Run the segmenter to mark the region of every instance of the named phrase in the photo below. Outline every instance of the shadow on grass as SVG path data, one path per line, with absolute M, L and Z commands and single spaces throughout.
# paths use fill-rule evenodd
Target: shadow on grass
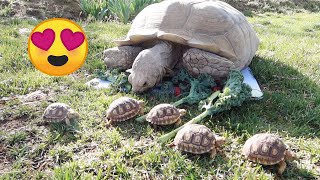
M 64 122 L 50 123 L 48 127 L 49 127 L 51 133 L 53 138 L 51 141 L 54 142 L 58 142 L 69 143 L 77 140 L 78 138 L 77 134 L 80 135 L 82 134 L 80 130 L 79 129 L 79 122 L 77 121 L 71 121 L 71 126 L 67 126 Z
M 253 101 L 247 102 L 240 107 L 234 108 L 230 111 L 213 116 L 211 121 L 208 121 L 209 126 L 213 127 L 217 124 L 228 130 L 230 130 L 240 136 L 244 134 L 249 136 L 260 132 L 264 132 L 268 131 L 273 132 L 285 132 L 292 137 L 307 137 L 309 138 L 320 137 L 320 87 L 316 83 L 293 68 L 277 61 L 260 57 L 255 57 L 251 66 L 253 72 L 260 84 L 264 92 L 264 98 L 259 101 Z
M 255 57 L 251 65 L 252 70 L 260 84 L 264 92 L 264 99 L 257 101 L 252 101 L 244 103 L 241 107 L 236 107 L 229 111 L 212 116 L 211 119 L 207 118 L 204 124 L 219 134 L 222 132 L 231 133 L 231 139 L 235 134 L 239 139 L 239 143 L 242 144 L 251 136 L 257 133 L 266 132 L 271 132 L 288 135 L 290 142 L 290 137 L 305 138 L 303 137 L 311 138 L 320 137 L 320 88 L 318 84 L 292 67 L 274 60 L 260 57 Z M 161 135 L 169 132 L 176 128 L 173 126 L 160 127 L 158 131 L 154 131 L 147 123 L 138 123 L 133 120 L 126 122 L 115 125 L 120 129 L 122 137 L 138 139 L 142 136 L 149 137 L 154 140 Z M 214 167 L 218 167 L 222 164 L 227 164 L 229 160 L 218 154 L 214 161 L 210 159 L 209 154 L 197 155 L 187 154 L 186 158 L 191 160 L 196 165 L 205 169 Z M 282 177 L 277 177 L 280 179 L 285 179 L 297 177 L 312 179 L 316 179 L 316 175 L 310 170 L 298 168 L 293 161 L 291 162 Z M 192 106 L 182 106 L 188 110 L 188 115 L 183 118 L 183 124 L 200 113 L 197 109 L 196 105 Z M 172 99 L 145 97 L 142 99 L 147 99 L 149 108 L 158 103 L 167 103 L 176 100 Z M 274 167 L 264 167 L 264 171 L 270 172 L 274 174 Z

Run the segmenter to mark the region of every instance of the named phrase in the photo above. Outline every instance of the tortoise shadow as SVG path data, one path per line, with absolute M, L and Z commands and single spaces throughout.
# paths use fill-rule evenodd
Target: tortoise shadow
M 74 121 L 70 121 L 71 125 L 71 126 L 66 125 L 65 122 L 61 122 L 51 123 L 46 126 L 49 128 L 49 129 L 52 136 L 56 138 L 53 139 L 53 141 L 57 141 L 65 143 L 68 143 L 76 141 L 79 137 L 75 136 L 78 134 L 82 135 L 81 134 L 79 123 L 77 120 L 72 120 Z
M 307 169 L 302 169 L 300 166 L 299 168 L 297 164 L 294 160 L 293 162 L 287 162 L 287 167 L 285 171 L 281 176 L 277 176 L 276 179 L 288 179 L 294 177 L 297 179 L 304 179 L 315 180 L 319 178 L 316 174 Z
M 252 71 L 259 83 L 261 88 L 264 93 L 264 99 L 257 101 L 252 101 L 244 103 L 241 107 L 236 107 L 231 110 L 214 116 L 214 120 L 209 120 L 208 125 L 214 127 L 218 122 L 218 125 L 232 131 L 240 136 L 244 134 L 248 135 L 252 135 L 259 132 L 276 132 L 280 131 L 285 132 L 292 137 L 302 137 L 311 138 L 320 137 L 320 88 L 318 84 L 295 69 L 291 67 L 272 59 L 256 56 L 252 62 L 251 67 Z
M 262 132 L 285 132 L 290 137 L 296 137 L 315 138 L 320 137 L 320 111 L 319 107 L 320 101 L 320 88 L 318 84 L 294 68 L 273 59 L 256 56 L 250 66 L 264 93 L 264 99 L 257 101 L 252 101 L 244 103 L 241 107 L 236 107 L 229 111 L 214 115 L 213 118 L 206 120 L 205 125 L 218 132 L 222 132 L 226 130 L 234 133 L 239 136 L 241 144 L 244 144 L 245 140 L 254 134 Z M 116 125 L 121 129 L 123 137 L 132 138 L 139 138 L 142 136 L 159 136 L 168 132 L 176 128 L 170 126 L 160 128 L 160 131 L 153 131 L 151 127 L 146 123 L 138 123 L 133 120 Z M 187 158 L 204 167 L 210 167 L 221 164 L 228 163 L 228 158 L 218 155 L 213 162 L 207 154 L 199 155 L 192 155 L 187 153 Z M 277 176 L 277 178 L 282 179 L 298 176 L 305 178 L 317 179 L 312 171 L 305 169 L 301 169 L 295 164 L 291 162 L 285 172 L 282 176 Z M 183 118 L 183 123 L 199 114 L 196 105 L 193 106 L 183 106 L 188 108 L 189 114 Z M 157 102 L 170 102 L 174 99 L 154 98 L 149 99 L 148 106 L 152 107 Z M 265 167 L 264 170 L 269 171 L 269 167 Z M 271 166 L 273 174 L 275 172 Z

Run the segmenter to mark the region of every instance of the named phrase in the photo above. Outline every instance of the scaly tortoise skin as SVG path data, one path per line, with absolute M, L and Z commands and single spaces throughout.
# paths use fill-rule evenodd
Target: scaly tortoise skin
M 127 97 L 122 97 L 113 101 L 109 106 L 106 113 L 107 113 L 107 119 L 109 123 L 116 122 L 125 121 L 130 119 L 134 117 L 139 114 L 143 114 L 144 102 L 131 98 Z
M 179 131 L 178 132 L 172 144 L 170 144 L 176 147 L 176 149 L 195 154 L 201 154 L 209 152 L 211 152 L 210 158 L 214 159 L 218 148 L 220 148 L 222 144 L 224 144 L 225 139 L 216 135 L 207 127 L 203 125 L 195 124 L 191 124 L 187 125 Z
M 198 0 L 170 0 L 152 4 L 143 9 L 135 18 L 129 31 L 125 39 L 116 41 L 118 47 L 104 50 L 104 60 L 107 67 L 127 69 L 133 67 L 128 80 L 132 85 L 132 91 L 144 91 L 160 82 L 163 77 L 180 61 L 183 65 L 191 74 L 196 75 L 203 73 L 207 73 L 211 75 L 216 79 L 221 79 L 226 78 L 232 69 L 236 69 L 240 70 L 250 64 L 259 46 L 259 40 L 252 26 L 243 14 L 225 2 L 220 1 Z
M 178 125 L 182 122 L 181 121 L 180 117 L 186 114 L 186 110 L 182 109 L 179 109 L 174 106 L 170 104 L 159 104 L 151 109 L 149 113 L 147 115 L 146 120 L 152 124 L 155 129 L 157 126 L 158 125 L 168 125 L 173 124 Z
M 79 114 L 69 106 L 64 103 L 53 103 L 49 105 L 44 112 L 43 117 L 44 120 L 48 122 L 60 122 L 65 121 L 67 125 L 70 125 L 70 120 L 76 119 L 79 118 Z
M 279 164 L 280 166 L 278 171 L 279 175 L 283 173 L 286 167 L 285 159 L 286 160 L 292 160 L 296 158 L 293 152 L 286 150 L 286 146 L 283 142 L 277 135 L 266 133 L 260 133 L 262 134 L 257 134 L 248 139 L 245 144 L 242 152 L 245 157 L 251 161 L 259 163 L 263 165 L 272 165 Z

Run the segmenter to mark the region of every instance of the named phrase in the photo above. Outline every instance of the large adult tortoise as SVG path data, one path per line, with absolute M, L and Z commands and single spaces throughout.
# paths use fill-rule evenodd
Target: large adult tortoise
M 197 75 L 201 73 L 208 73 L 217 79 L 225 78 L 231 69 L 241 69 L 249 65 L 258 47 L 259 41 L 254 30 L 248 22 L 243 14 L 228 4 L 220 1 L 210 0 L 171 0 L 153 4 L 148 6 L 139 13 L 133 21 L 131 28 L 128 33 L 126 39 L 122 40 L 116 41 L 118 47 L 108 49 L 104 51 L 104 60 L 107 67 L 128 69 L 132 67 L 132 72 L 129 77 L 129 81 L 132 85 L 132 91 L 143 91 L 155 85 L 162 80 L 163 76 L 169 73 L 181 58 L 183 66 L 193 75 Z

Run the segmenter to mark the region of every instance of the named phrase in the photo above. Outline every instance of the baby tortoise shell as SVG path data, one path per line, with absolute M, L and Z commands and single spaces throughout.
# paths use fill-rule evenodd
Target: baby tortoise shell
M 48 122 L 60 122 L 65 121 L 67 125 L 70 125 L 70 120 L 76 119 L 79 118 L 79 114 L 67 105 L 63 103 L 51 103 L 46 109 L 43 115 L 43 119 Z
M 187 125 L 179 131 L 178 132 L 172 144 L 170 144 L 176 147 L 176 149 L 195 154 L 201 154 L 209 152 L 211 153 L 210 157 L 214 160 L 217 150 L 222 146 L 220 145 L 224 144 L 225 139 L 216 135 L 207 127 L 203 125 L 195 124 L 191 124 Z
M 143 109 L 144 103 L 143 101 L 139 101 L 135 99 L 127 97 L 122 97 L 117 99 L 112 102 L 107 110 L 107 118 L 109 121 L 109 123 L 115 122 L 124 121 L 128 120 L 134 117 L 139 114 L 143 114 Z
M 178 125 L 182 122 L 181 121 L 180 117 L 186 114 L 186 110 L 182 109 L 179 109 L 174 106 L 170 104 L 160 104 L 154 107 L 153 107 L 147 115 L 146 120 L 149 122 L 156 128 L 157 125 L 168 125 L 173 124 Z
M 245 157 L 251 161 L 259 163 L 263 165 L 272 165 L 279 164 L 280 166 L 278 172 L 280 174 L 282 174 L 286 167 L 285 159 L 286 160 L 291 160 L 295 159 L 295 157 L 294 153 L 288 150 L 286 150 L 286 146 L 283 142 L 277 135 L 266 133 L 260 133 L 262 134 L 257 134 L 253 136 L 246 141 L 242 152 Z

